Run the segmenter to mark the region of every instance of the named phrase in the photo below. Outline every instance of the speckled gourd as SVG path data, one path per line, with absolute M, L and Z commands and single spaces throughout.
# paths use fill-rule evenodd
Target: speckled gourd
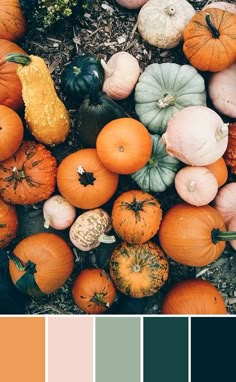
M 20 64 L 17 70 L 17 74 L 21 80 L 22 86 L 22 95 L 25 106 L 25 120 L 30 131 L 37 141 L 49 145 L 54 145 L 63 142 L 66 138 L 70 129 L 70 118 L 65 106 L 57 95 L 52 77 L 44 60 L 40 57 L 32 55 L 16 54 L 8 54 L 5 61 L 9 62 L 14 62 Z
M 116 241 L 115 236 L 109 236 L 105 234 L 110 231 L 112 227 L 110 217 L 106 211 L 100 208 L 97 208 L 83 213 L 78 217 L 72 225 L 69 233 L 71 242 L 78 248 L 83 251 L 88 251 L 99 246 L 102 242 L 105 243 L 111 243 Z

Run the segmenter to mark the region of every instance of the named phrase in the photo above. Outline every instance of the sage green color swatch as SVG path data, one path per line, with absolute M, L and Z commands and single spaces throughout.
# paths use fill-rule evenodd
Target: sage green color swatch
M 145 317 L 143 327 L 144 340 L 143 341 L 144 346 L 143 350 L 144 358 L 144 362 L 143 366 L 144 374 L 143 382 L 188 382 L 188 318 L 180 317 Z
M 140 317 L 110 317 L 96 317 L 96 335 L 95 339 L 96 359 L 96 382 L 140 382 L 140 355 Z

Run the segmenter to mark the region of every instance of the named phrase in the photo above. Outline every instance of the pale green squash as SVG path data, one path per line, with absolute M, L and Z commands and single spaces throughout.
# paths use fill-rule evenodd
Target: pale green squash
M 196 105 L 206 105 L 206 98 L 205 83 L 203 77 L 199 74 L 195 68 L 190 65 L 181 65 L 174 63 L 163 63 L 161 64 L 155 63 L 148 66 L 141 75 L 135 89 L 135 110 L 141 122 L 153 133 L 162 134 L 166 129 L 167 125 L 173 114 L 184 107 Z
M 156 135 L 151 135 L 153 145 L 152 150 L 152 154 L 147 164 L 140 170 L 136 172 L 131 175 L 132 178 L 138 185 L 143 191 L 150 192 L 163 192 L 168 187 L 174 183 L 175 176 L 180 167 L 180 161 L 174 157 L 170 156 L 166 151 L 164 143 L 159 135 L 155 134 Z

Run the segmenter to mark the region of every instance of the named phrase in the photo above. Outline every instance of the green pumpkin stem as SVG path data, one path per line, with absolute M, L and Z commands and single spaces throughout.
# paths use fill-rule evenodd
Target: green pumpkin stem
M 218 241 L 226 241 L 235 240 L 236 238 L 236 231 L 221 231 L 218 229 L 213 229 L 211 233 L 211 236 L 213 244 L 217 244 Z
M 206 19 L 207 26 L 208 26 L 212 34 L 213 38 L 219 38 L 220 34 L 218 30 L 213 23 L 211 19 L 210 14 L 207 14 L 205 19 Z
M 94 182 L 96 179 L 91 172 L 86 172 L 82 166 L 80 165 L 77 170 L 77 171 L 79 175 L 79 182 L 85 187 L 89 185 L 94 185 Z
M 23 65 L 24 66 L 28 65 L 32 62 L 31 57 L 25 54 L 19 53 L 11 53 L 6 55 L 5 60 L 7 62 L 12 62 Z
M 100 306 L 102 306 L 107 308 L 111 307 L 110 306 L 109 302 L 106 302 L 104 299 L 104 294 L 102 293 L 95 293 L 93 297 L 90 301 L 94 302 L 95 303 Z
M 16 266 L 17 270 L 22 271 L 24 271 L 26 268 L 24 264 L 22 262 L 14 253 L 10 253 L 9 255 L 8 253 L 8 258 L 13 261 L 14 265 Z
M 26 175 L 24 170 L 22 169 L 20 170 L 15 167 L 12 170 L 14 177 L 14 179 L 20 181 L 25 178 L 26 178 Z

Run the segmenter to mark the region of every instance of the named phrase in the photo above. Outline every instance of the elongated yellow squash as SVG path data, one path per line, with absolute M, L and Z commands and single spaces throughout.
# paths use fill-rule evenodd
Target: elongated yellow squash
M 44 60 L 38 56 L 13 53 L 6 56 L 6 61 L 18 63 L 17 74 L 22 82 L 22 95 L 25 106 L 25 118 L 28 128 L 36 140 L 44 144 L 53 146 L 62 142 L 66 139 L 70 129 L 70 118 L 65 106 L 58 96 L 55 89 L 54 83 L 48 68 Z

